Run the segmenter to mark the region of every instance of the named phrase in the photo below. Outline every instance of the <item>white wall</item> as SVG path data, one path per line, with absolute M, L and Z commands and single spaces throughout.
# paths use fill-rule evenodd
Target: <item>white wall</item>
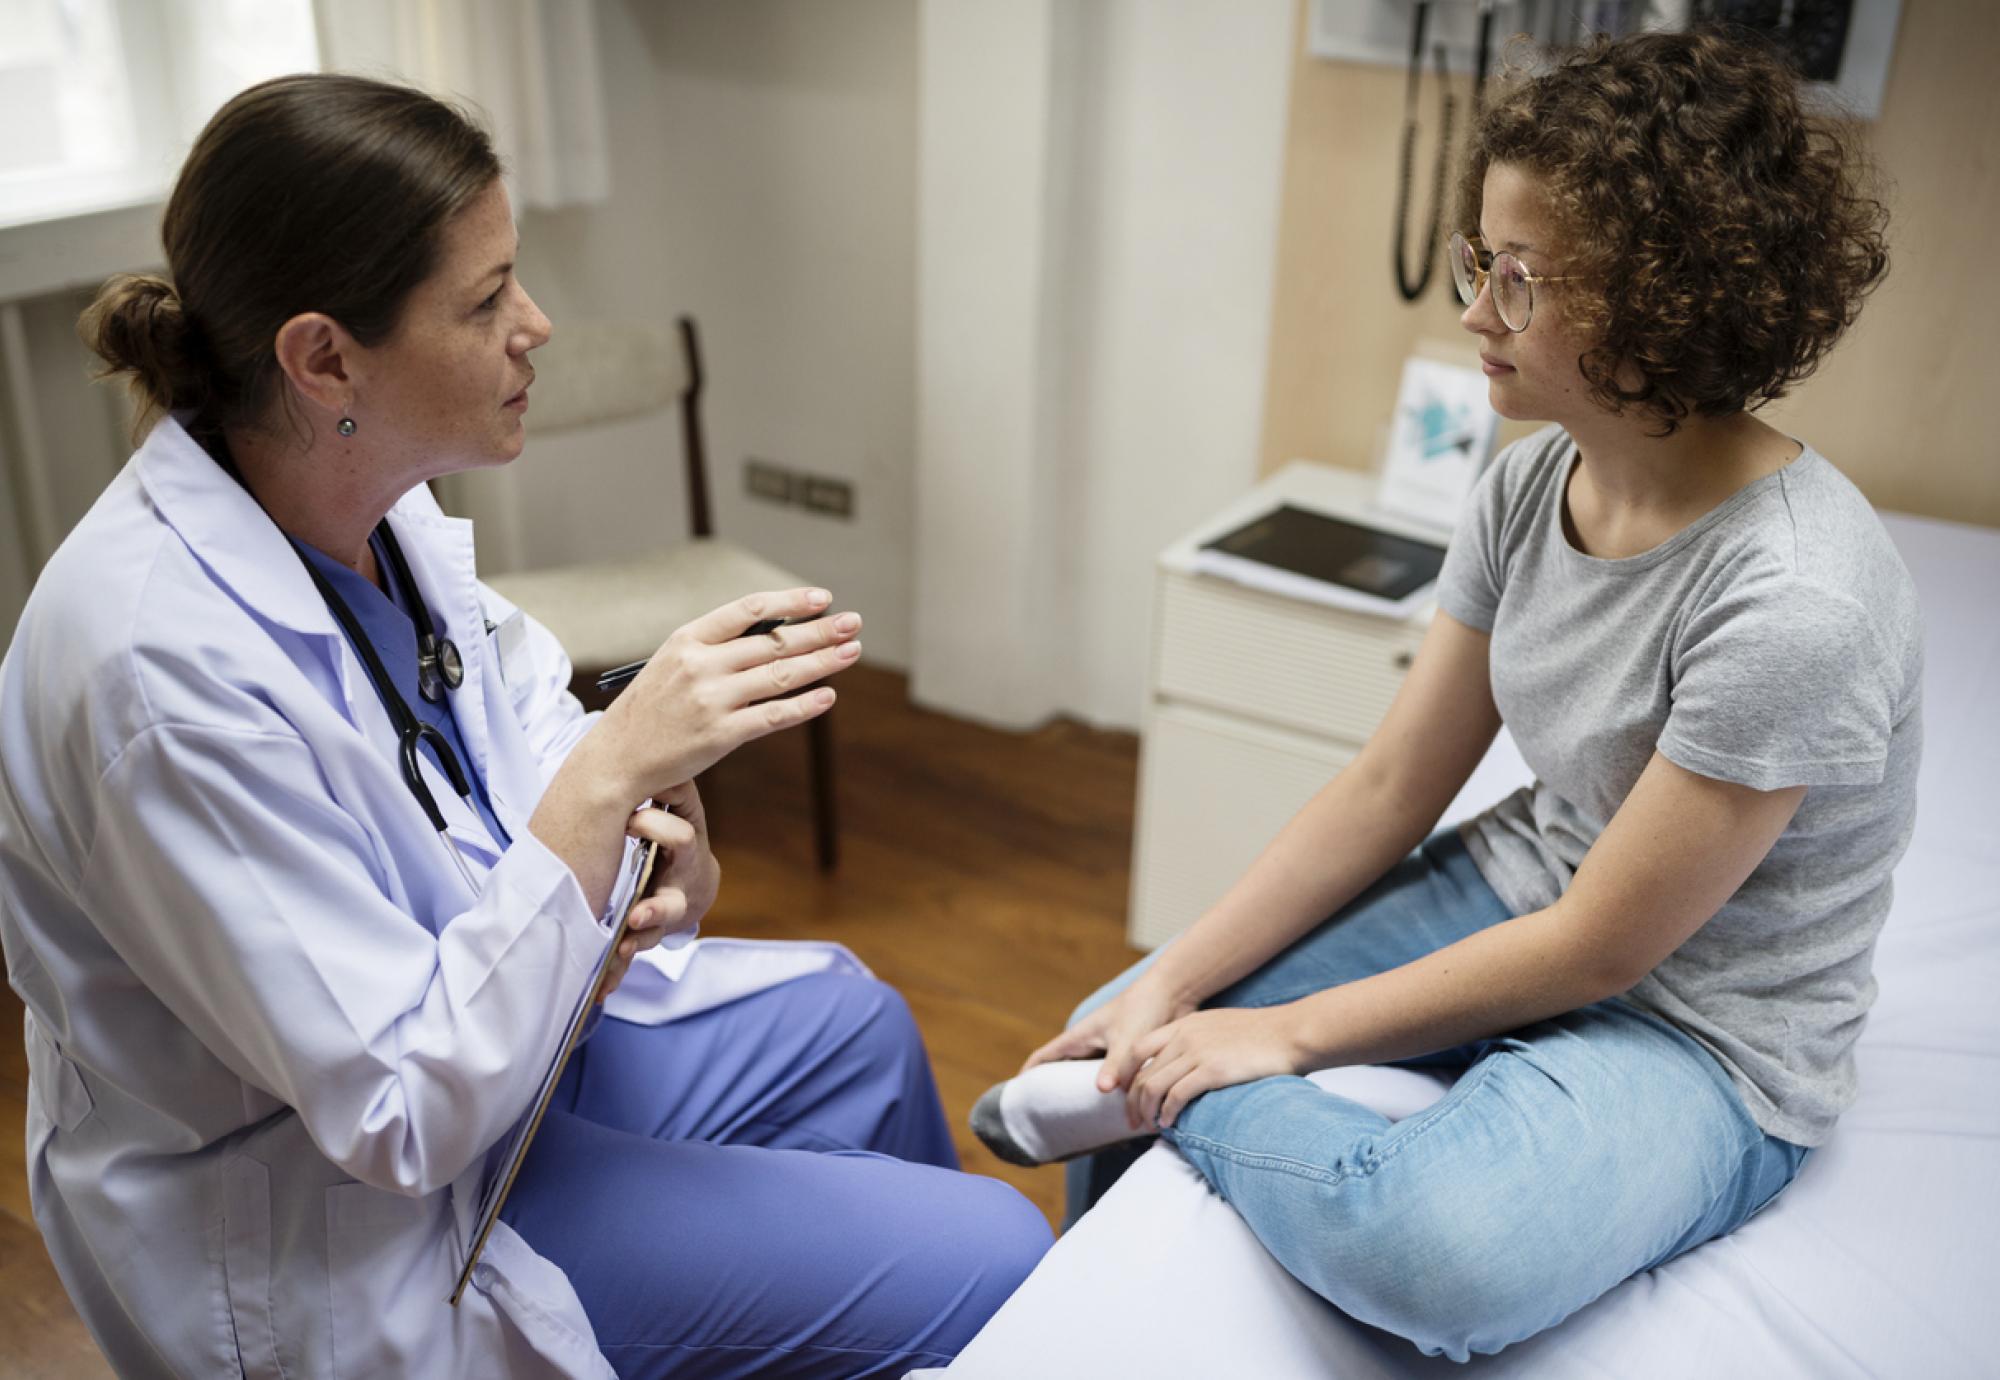
M 1077 6 L 1067 0 L 928 0 L 923 10 L 920 97 L 917 430 L 913 696 L 933 707 L 1010 727 L 1030 726 L 1062 708 L 1075 652 L 1071 601 L 1079 528 L 1063 439 L 1065 383 L 1073 348 L 1068 317 L 1075 154 Z
M 1153 553 L 1252 478 L 1267 336 L 1290 42 L 1291 0 L 787 0 L 596 0 L 613 138 L 613 196 L 607 205 L 524 217 L 523 277 L 557 323 L 593 316 L 697 314 L 707 335 L 712 477 L 719 529 L 828 585 L 869 617 L 869 660 L 912 669 L 917 694 L 940 709 L 1025 726 L 1060 711 L 1121 727 L 1138 722 L 1146 666 Z M 534 564 L 635 551 L 686 528 L 671 420 L 534 439 L 529 451 L 507 475 L 508 500 L 483 506 L 518 521 L 518 547 Z M 120 458 L 107 411 L 88 424 L 79 410 L 85 359 L 65 338 L 70 307 L 34 312 L 37 364 L 75 381 L 47 393 L 81 477 L 94 486 Z M 856 482 L 859 512 L 851 523 L 757 503 L 743 495 L 740 464 L 753 453 Z M 919 304 L 919 278 L 937 273 L 963 291 Z M 984 212 L 970 200 L 996 187 L 1010 158 L 1020 179 Z M 920 362 L 918 320 L 932 322 Z
M 1145 689 L 1153 554 L 1254 476 L 1276 230 L 1293 11 L 1287 0 L 1195 0 L 1166 7 L 1141 0 L 926 0 L 921 75 L 918 498 L 913 693 L 936 708 L 1020 728 L 1062 711 L 1114 726 L 1137 724 Z
M 1063 712 L 1108 725 L 1136 726 L 1144 693 L 1153 553 L 1255 476 L 1293 21 L 1290 0 L 929 0 L 732 0 L 602 0 L 600 18 L 614 145 L 610 205 L 525 219 L 524 271 L 552 316 L 694 310 L 709 339 L 711 455 L 720 529 L 829 585 L 868 616 L 870 661 L 911 668 L 918 698 L 939 709 L 1022 727 Z M 652 448 L 677 453 L 666 421 L 537 441 L 514 474 L 531 563 L 573 558 L 581 550 L 635 551 L 683 518 L 677 476 L 656 474 Z M 744 498 L 740 462 L 755 453 L 856 481 L 860 514 L 850 525 Z
M 564 318 L 635 315 L 663 321 L 690 311 L 702 327 L 708 375 L 706 421 L 717 530 L 833 589 L 843 604 L 865 612 L 869 659 L 902 666 L 909 657 L 909 503 L 913 421 L 915 46 L 914 0 L 602 0 L 598 8 L 612 140 L 612 198 L 607 205 L 523 217 L 522 277 L 561 331 Z M 596 552 L 627 555 L 686 532 L 676 431 L 671 419 L 535 440 L 530 404 L 530 449 L 501 481 L 513 485 L 527 564 L 545 564 Z M 741 462 L 752 454 L 854 482 L 858 509 L 851 522 L 758 503 L 743 494 Z
M 1255 480 L 1279 208 L 1293 13 L 1290 0 L 1203 0 L 1161 6 L 1152 0 L 1090 0 L 1085 52 L 1071 326 L 1076 352 L 1068 402 L 1066 443 L 1081 479 L 1086 538 L 1078 575 L 1076 678 L 1065 697 L 1070 710 L 1096 722 L 1131 727 L 1139 722 L 1148 657 L 1153 558 L 1160 549 Z

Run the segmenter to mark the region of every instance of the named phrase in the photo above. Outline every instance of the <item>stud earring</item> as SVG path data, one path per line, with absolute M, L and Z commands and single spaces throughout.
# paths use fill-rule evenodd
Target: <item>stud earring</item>
M 357 425 L 351 417 L 343 415 L 337 423 L 336 430 L 343 437 L 351 437 L 357 431 Z

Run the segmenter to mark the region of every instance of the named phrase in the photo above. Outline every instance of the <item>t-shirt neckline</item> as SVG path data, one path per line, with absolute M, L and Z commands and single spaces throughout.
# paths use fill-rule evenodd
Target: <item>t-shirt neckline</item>
M 1574 470 L 1581 460 L 1580 449 L 1572 437 L 1564 436 L 1570 452 L 1560 465 L 1553 501 L 1554 537 L 1565 558 L 1584 570 L 1612 574 L 1639 573 L 1667 560 L 1768 489 L 1782 486 L 1786 476 L 1821 458 L 1810 444 L 1788 436 L 1800 449 L 1800 453 L 1778 469 L 1743 486 L 1689 524 L 1648 550 L 1624 557 L 1600 557 L 1581 551 L 1570 540 L 1566 529 L 1567 491 Z

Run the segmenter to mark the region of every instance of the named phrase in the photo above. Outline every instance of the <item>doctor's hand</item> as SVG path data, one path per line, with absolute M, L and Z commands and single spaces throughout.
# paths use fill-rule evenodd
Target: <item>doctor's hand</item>
M 638 952 L 657 946 L 667 935 L 695 928 L 710 909 L 718 892 L 720 871 L 709 845 L 705 814 L 695 785 L 684 782 L 659 794 L 659 804 L 672 808 L 645 807 L 633 813 L 626 829 L 631 837 L 659 845 L 647 892 L 633 900 L 630 929 L 612 958 L 597 995 L 600 1001 L 617 990 Z
M 831 600 L 826 590 L 802 589 L 747 595 L 700 617 L 673 633 L 564 760 L 529 820 L 531 833 L 570 868 L 594 914 L 606 906 L 624 858 L 623 837 L 633 801 L 663 797 L 747 741 L 815 718 L 833 705 L 833 691 L 813 683 L 856 662 L 861 618 L 849 612 L 821 618 Z M 815 620 L 755 637 L 741 636 L 759 621 L 804 617 Z
M 821 618 L 831 599 L 825 590 L 801 589 L 745 595 L 675 630 L 608 709 L 592 737 L 606 736 L 600 761 L 623 774 L 634 799 L 660 795 L 671 783 L 687 782 L 746 742 L 818 717 L 834 704 L 834 691 L 813 684 L 856 663 L 860 653 L 861 616 L 849 611 Z M 813 618 L 751 638 L 742 635 L 760 620 Z

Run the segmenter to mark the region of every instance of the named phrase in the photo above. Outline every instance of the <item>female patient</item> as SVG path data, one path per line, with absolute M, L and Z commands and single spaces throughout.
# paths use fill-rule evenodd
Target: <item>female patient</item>
M 470 530 L 438 512 L 423 481 L 520 454 L 536 349 L 552 329 L 515 273 L 517 237 L 493 148 L 461 115 L 418 92 L 353 78 L 280 78 L 232 99 L 196 141 L 165 213 L 171 279 L 115 279 L 84 324 L 111 371 L 129 376 L 156 425 L 41 575 L 0 673 L 0 923 L 10 980 L 29 1007 L 29 1170 L 35 1216 L 77 1307 L 121 1376 L 890 1375 L 951 1358 L 1047 1248 L 1047 1224 L 1011 1188 L 959 1173 L 920 1040 L 897 996 L 827 951 L 770 946 L 746 974 L 701 952 L 677 988 L 652 968 L 633 974 L 570 1068 L 467 1294 L 447 1305 L 496 1145 L 524 1111 L 633 889 L 628 836 L 664 845 L 663 864 L 634 912 L 644 946 L 698 922 L 719 882 L 693 777 L 744 741 L 825 712 L 831 689 L 780 697 L 853 663 L 861 619 L 846 613 L 745 640 L 754 620 L 825 611 L 824 590 L 753 592 L 675 632 L 606 715 L 582 714 L 559 646 L 475 579 Z
M 986 1099 L 982 1133 L 1022 1159 L 1058 1158 L 1157 1125 L 1294 1276 L 1348 1313 L 1453 1359 L 1497 1350 L 1552 1325 L 1629 1276 L 1734 1229 L 1785 1188 L 1855 1094 L 1852 1048 L 1873 995 L 1870 955 L 1912 821 L 1919 738 L 1919 620 L 1911 583 L 1869 505 L 1826 458 L 1752 415 L 1815 368 L 1885 269 L 1880 206 L 1858 193 L 1833 127 L 1804 113 L 1793 74 L 1764 52 L 1701 33 L 1606 42 L 1503 94 L 1478 125 L 1454 270 L 1498 412 L 1554 424 L 1504 452 L 1475 487 L 1440 580 L 1438 615 L 1396 703 L 1356 761 L 1313 799 L 1191 931 L 1099 993 L 1028 1064 L 1104 1055 L 1095 1090 L 1124 1093 L 1117 1127 L 1075 1119 L 1073 1080 L 1091 1065 L 1033 1068 Z M 1328 1066 L 1399 1061 L 1456 1075 L 1442 1101 L 1397 1125 L 1298 1076 Z M 1505 723 L 1538 780 L 1460 828 L 1424 839 Z M 1126 1146 L 1071 1169 L 1077 1212 L 1131 1156 Z

